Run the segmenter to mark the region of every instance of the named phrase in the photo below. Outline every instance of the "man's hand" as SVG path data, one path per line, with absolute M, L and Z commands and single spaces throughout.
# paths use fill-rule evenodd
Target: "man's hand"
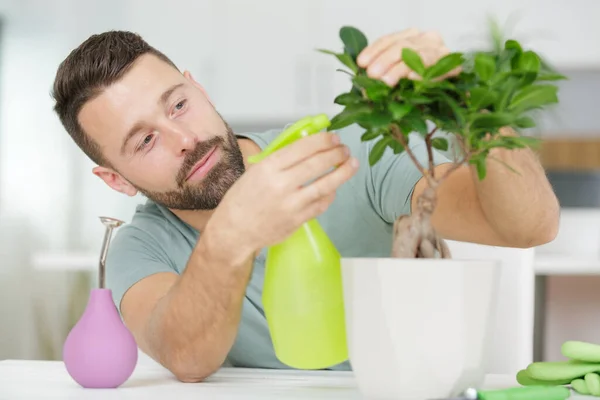
M 140 347 L 185 382 L 198 382 L 215 372 L 221 366 L 232 346 L 238 331 L 246 287 L 251 275 L 253 258 L 260 249 L 283 240 L 302 224 L 323 212 L 333 201 L 336 189 L 354 175 L 357 169 L 357 162 L 349 156 L 346 146 L 340 144 L 339 136 L 329 133 L 322 133 L 304 138 L 280 150 L 248 169 L 229 190 L 205 226 L 182 274 L 159 273 L 148 276 L 131 287 L 124 296 L 121 307 L 125 321 L 134 334 Z
M 367 69 L 367 75 L 372 78 L 382 80 L 392 87 L 402 78 L 407 78 L 415 80 L 420 79 L 419 75 L 412 71 L 402 60 L 402 48 L 409 48 L 417 52 L 421 57 L 426 67 L 430 66 L 449 53 L 449 49 L 445 45 L 439 33 L 430 31 L 422 32 L 416 29 L 410 29 L 384 36 L 365 48 L 357 58 L 357 62 L 360 67 Z M 460 71 L 456 69 L 439 79 L 455 75 Z
M 340 143 L 338 135 L 326 132 L 308 136 L 272 154 L 259 163 L 248 168 L 247 172 L 231 187 L 207 224 L 206 230 L 210 230 L 213 237 L 219 232 L 224 235 L 217 240 L 225 240 L 236 249 L 242 259 L 251 256 L 264 247 L 280 242 L 295 231 L 300 225 L 324 212 L 335 198 L 335 191 L 356 173 L 358 165 L 357 160 L 350 157 L 348 148 Z

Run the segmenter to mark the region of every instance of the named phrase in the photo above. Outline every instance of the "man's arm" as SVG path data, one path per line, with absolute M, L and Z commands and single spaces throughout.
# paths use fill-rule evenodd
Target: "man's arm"
M 178 379 L 185 382 L 197 382 L 209 376 L 222 365 L 235 339 L 240 318 L 245 289 L 251 272 L 252 258 L 243 256 L 238 260 L 231 256 L 237 253 L 215 241 L 209 228 L 202 235 L 191 255 L 185 270 L 180 277 L 175 274 L 165 273 L 154 274 L 137 283 L 124 295 L 121 307 L 124 320 L 134 334 L 139 347 L 175 374 Z
M 529 149 L 508 150 L 502 149 L 494 149 L 487 158 L 487 176 L 480 181 L 474 167 L 465 165 L 452 173 L 442 184 L 439 189 L 437 206 L 432 218 L 432 222 L 436 230 L 447 239 L 492 245 L 525 248 L 541 245 L 552 241 L 557 234 L 559 221 L 560 205 L 541 165 L 533 151 Z M 418 196 L 427 185 L 425 179 L 421 179 L 415 187 L 411 201 L 414 209 Z M 436 176 L 441 176 L 452 164 L 443 164 L 436 167 Z
M 479 181 L 473 168 L 465 166 L 454 172 L 439 188 L 437 207 L 432 220 L 435 228 L 444 237 L 455 240 L 514 247 L 530 247 L 550 242 L 557 235 L 560 206 L 541 165 L 531 150 L 510 150 L 498 149 L 491 152 L 487 165 L 488 171 L 486 179 Z M 450 52 L 438 32 L 421 32 L 413 28 L 381 37 L 363 50 L 357 60 L 358 64 L 366 69 L 369 77 L 382 80 L 393 87 L 401 78 L 419 79 L 418 75 L 404 64 L 400 56 L 403 48 L 410 48 L 418 52 L 426 67 L 431 65 Z M 382 171 L 373 173 L 375 182 L 391 195 L 389 202 L 383 194 L 376 205 L 383 204 L 377 209 L 386 220 L 392 215 L 405 211 L 403 185 L 414 179 L 414 167 L 397 168 L 407 163 L 404 158 L 392 166 L 397 183 L 385 176 L 389 168 L 375 166 Z M 413 187 L 410 203 L 414 209 L 418 197 L 427 185 L 424 179 L 420 179 Z M 452 164 L 435 163 L 438 177 Z M 506 163 L 522 174 L 516 174 L 501 163 Z M 445 75 L 452 76 L 459 72 L 458 68 Z

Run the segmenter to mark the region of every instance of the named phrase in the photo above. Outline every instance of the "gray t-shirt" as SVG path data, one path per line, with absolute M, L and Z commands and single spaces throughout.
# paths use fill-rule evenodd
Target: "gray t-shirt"
M 334 202 L 318 219 L 324 229 L 343 257 L 390 257 L 393 222 L 399 215 L 411 213 L 410 200 L 414 186 L 422 176 L 405 152 L 397 156 L 388 148 L 379 163 L 370 169 L 368 161 L 369 153 L 375 141 L 361 142 L 360 137 L 365 130 L 355 125 L 337 131 L 343 141 L 358 160 L 361 166 L 355 176 L 338 189 Z M 112 241 L 107 260 L 107 287 L 112 290 L 114 301 L 118 308 L 125 292 L 138 281 L 154 273 L 165 272 L 182 273 L 199 236 L 199 232 L 179 219 L 168 209 L 148 200 L 145 204 L 139 205 L 130 223 L 120 227 Z M 262 306 L 262 292 L 266 249 L 255 259 L 253 271 L 246 293 L 238 334 L 227 360 L 229 365 L 242 367 L 289 369 L 276 358 Z M 263 150 L 282 130 L 272 130 L 261 133 L 245 133 L 236 135 L 251 139 Z M 422 164 L 426 166 L 427 154 L 423 141 L 411 140 L 411 148 Z M 435 152 L 435 165 L 449 161 L 443 154 Z M 332 368 L 338 370 L 350 370 L 348 361 Z

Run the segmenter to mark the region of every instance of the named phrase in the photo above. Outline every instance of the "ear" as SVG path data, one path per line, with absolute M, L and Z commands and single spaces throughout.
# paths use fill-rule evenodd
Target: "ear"
M 92 172 L 97 176 L 101 178 L 108 186 L 117 191 L 125 194 L 129 196 L 135 196 L 137 193 L 137 189 L 134 187 L 125 179 L 119 174 L 113 170 L 109 168 L 103 167 L 98 166 L 98 167 L 93 168 Z
M 197 87 L 205 96 L 214 108 L 214 105 L 207 93 L 204 87 L 197 82 L 193 77 L 190 72 L 186 70 L 183 75 L 187 79 L 191 81 L 193 85 Z

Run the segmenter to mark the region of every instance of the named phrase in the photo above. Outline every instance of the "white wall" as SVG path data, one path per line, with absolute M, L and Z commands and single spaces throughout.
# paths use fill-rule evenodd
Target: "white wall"
M 554 271 L 546 280 L 546 299 L 544 329 L 543 356 L 545 360 L 556 361 L 565 359 L 561 353 L 561 346 L 565 341 L 576 340 L 599 343 L 600 319 L 600 278 L 598 271 L 600 256 L 600 210 L 596 208 L 565 208 L 562 213 L 559 235 L 555 241 L 538 249 L 538 257 L 553 260 L 555 266 L 546 266 L 545 272 Z M 593 267 L 584 267 L 589 263 Z
M 547 278 L 547 297 L 544 350 L 544 359 L 550 361 L 557 361 L 567 359 L 561 355 L 561 346 L 565 341 L 576 340 L 600 344 L 600 307 L 600 276 L 559 276 Z

